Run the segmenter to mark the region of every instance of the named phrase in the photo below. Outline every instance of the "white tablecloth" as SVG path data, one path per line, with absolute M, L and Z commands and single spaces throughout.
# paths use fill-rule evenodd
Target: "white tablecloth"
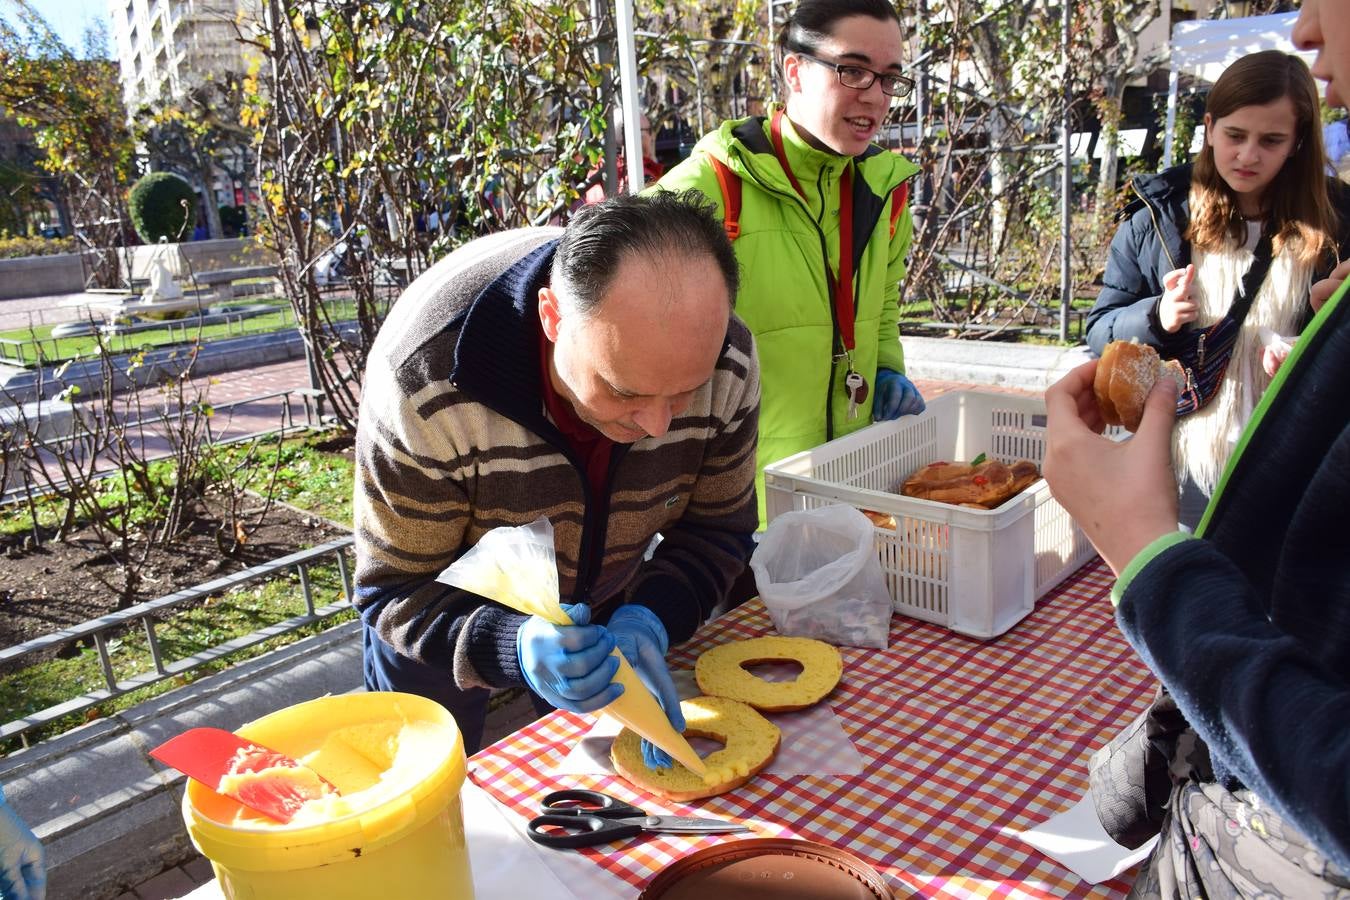
M 528 839 L 524 831 L 524 822 L 471 782 L 467 781 L 460 792 L 475 891 L 475 900 L 519 900 L 523 896 L 562 900 L 619 900 L 632 897 L 633 890 L 618 878 L 571 851 L 542 848 Z M 217 882 L 213 881 L 187 894 L 182 900 L 223 900 L 223 894 Z

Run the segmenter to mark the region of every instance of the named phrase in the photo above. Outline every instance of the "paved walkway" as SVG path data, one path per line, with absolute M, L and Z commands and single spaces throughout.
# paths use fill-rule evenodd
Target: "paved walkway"
M 306 419 L 303 399 L 298 393 L 290 397 L 270 396 L 281 392 L 309 388 L 309 380 L 306 360 L 298 359 L 194 378 L 193 388 L 203 391 L 203 399 L 215 409 L 212 424 L 212 432 L 216 440 L 227 440 L 250 434 L 278 429 L 286 420 L 286 406 L 290 404 L 290 420 L 302 425 Z M 152 386 L 140 389 L 147 413 L 151 412 L 150 406 L 160 401 L 157 392 Z M 167 452 L 167 445 L 161 436 L 147 441 L 147 453 L 152 451 Z M 184 395 L 189 401 L 195 396 L 191 388 Z
M 275 431 L 284 426 L 305 425 L 316 407 L 304 391 L 309 385 L 307 362 L 301 358 L 196 378 L 184 395 L 185 403 L 195 402 L 195 389 L 203 391 L 203 400 L 215 409 L 210 421 L 211 434 L 216 441 L 235 440 L 249 435 Z M 139 395 L 140 412 L 118 404 L 119 414 L 128 421 L 138 415 L 146 422 L 138 453 L 147 460 L 172 455 L 172 448 L 163 423 L 153 420 L 159 414 L 177 409 L 177 398 L 165 399 L 152 387 L 143 387 Z M 57 482 L 61 479 L 59 465 L 52 454 L 44 450 L 41 454 L 50 477 Z M 110 460 L 99 469 L 116 466 Z M 87 415 L 91 411 L 86 404 L 81 407 Z
M 75 293 L 70 294 L 25 298 L 11 298 L 0 300 L 0 331 L 56 324 L 86 318 L 83 304 L 106 300 L 109 295 L 103 294 Z
M 265 365 L 234 372 L 216 374 L 205 379 L 206 400 L 219 410 L 225 405 L 282 391 L 309 387 L 308 367 L 304 358 Z M 269 399 L 242 404 L 217 413 L 218 419 L 213 425 L 218 440 L 277 428 L 284 419 L 286 398 L 274 397 Z M 291 415 L 296 422 L 304 422 L 304 409 L 297 395 L 291 398 Z

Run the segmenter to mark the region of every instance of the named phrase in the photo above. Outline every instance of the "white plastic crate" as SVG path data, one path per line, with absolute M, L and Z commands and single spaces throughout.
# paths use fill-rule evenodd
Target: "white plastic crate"
M 1053 497 L 1042 478 L 996 509 L 983 510 L 906 497 L 893 492 L 912 472 L 934 461 L 970 461 L 982 453 L 1005 462 L 1028 458 L 1040 465 L 1045 453 L 1045 405 L 1041 398 L 962 390 L 932 398 L 923 414 L 877 424 L 765 467 L 767 516 L 770 520 L 788 511 L 841 503 L 893 515 L 896 529 L 875 528 L 877 549 L 896 612 L 985 639 L 1004 633 L 1033 610 L 1035 600 L 1088 560 L 1095 552 L 1087 538 Z

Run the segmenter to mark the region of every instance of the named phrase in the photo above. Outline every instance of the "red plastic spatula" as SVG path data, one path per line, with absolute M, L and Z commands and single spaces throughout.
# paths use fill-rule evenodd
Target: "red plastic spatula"
M 256 744 L 226 730 L 208 727 L 191 728 L 151 750 L 151 756 L 216 791 L 281 823 L 288 823 L 305 802 L 337 791 L 332 784 L 295 759 Z M 273 778 L 248 779 L 228 790 L 221 790 L 221 779 L 227 775 L 259 772 L 267 769 L 296 769 L 313 774 L 319 783 L 319 792 L 312 791 L 308 778 L 289 779 L 280 774 Z

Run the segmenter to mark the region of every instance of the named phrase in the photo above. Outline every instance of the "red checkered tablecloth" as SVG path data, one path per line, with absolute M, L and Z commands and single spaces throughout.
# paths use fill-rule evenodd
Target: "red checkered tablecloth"
M 1100 561 L 1093 561 L 1043 598 L 1029 617 L 998 640 L 980 641 L 898 615 L 893 618 L 888 651 L 843 648 L 844 678 L 828 700 L 864 761 L 861 776 L 760 776 L 728 794 L 689 804 L 673 804 L 634 790 L 614 776 L 569 776 L 565 781 L 550 774 L 592 724 L 587 717 L 558 711 L 476 754 L 470 761 L 471 778 L 522 818 L 535 815 L 541 795 L 558 788 L 584 786 L 603 790 L 649 810 L 748 821 L 761 835 L 798 837 L 849 850 L 884 874 L 899 897 L 1118 897 L 1128 889 L 1125 879 L 1091 886 L 1017 838 L 1016 834 L 1073 805 L 1087 789 L 1086 758 L 1150 701 L 1155 681 L 1114 627 L 1108 595 L 1113 578 Z M 693 851 L 738 837 L 651 836 L 577 852 L 640 890 L 660 868 Z M 754 600 L 711 624 L 671 655 L 672 668 L 691 667 L 698 654 L 716 644 L 772 632 L 763 605 Z

